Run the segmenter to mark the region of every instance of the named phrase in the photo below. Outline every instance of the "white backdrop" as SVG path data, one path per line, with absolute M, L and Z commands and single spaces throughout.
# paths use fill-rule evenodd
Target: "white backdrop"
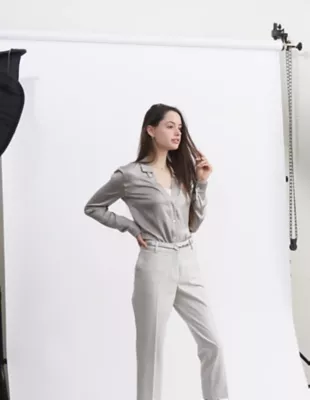
M 26 92 L 26 106 L 16 136 L 3 158 L 4 213 L 8 354 L 11 400 L 99 400 L 111 398 L 135 400 L 135 333 L 131 301 L 134 266 L 138 248 L 132 236 L 104 228 L 82 214 L 84 206 L 91 195 L 108 179 L 115 168 L 135 159 L 143 113 L 153 103 L 162 102 L 178 106 L 183 110 L 195 141 L 216 168 L 209 186 L 209 203 L 207 220 L 196 237 L 199 259 L 205 272 L 208 295 L 223 343 L 227 370 L 230 400 L 303 400 L 308 398 L 306 383 L 299 357 L 291 311 L 286 195 L 280 85 L 279 54 L 277 50 L 261 50 L 166 46 L 146 46 L 27 41 L 0 41 L 1 48 L 24 47 L 29 51 L 22 59 L 20 78 Z M 199 365 L 194 342 L 182 321 L 172 315 L 167 335 L 163 400 L 200 399 Z M 112 209 L 128 216 L 128 210 L 119 202 Z

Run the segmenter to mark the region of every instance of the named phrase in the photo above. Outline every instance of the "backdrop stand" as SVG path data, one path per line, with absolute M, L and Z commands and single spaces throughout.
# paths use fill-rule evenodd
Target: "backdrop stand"
M 297 251 L 297 245 L 298 231 L 295 192 L 294 164 L 293 141 L 293 79 L 293 63 L 291 50 L 294 48 L 301 51 L 303 47 L 301 42 L 294 46 L 289 39 L 287 34 L 280 24 L 274 23 L 273 29 L 271 34 L 274 40 L 281 40 L 283 44 L 283 49 L 286 53 L 285 61 L 286 73 L 286 82 L 288 101 L 288 120 L 287 122 L 289 130 L 288 144 L 289 176 L 286 177 L 286 180 L 289 184 L 289 207 L 290 229 L 290 245 L 289 247 L 291 251 Z M 310 362 L 304 354 L 300 352 L 300 356 L 304 363 L 309 367 Z M 310 389 L 310 384 L 307 385 Z M 293 228 L 294 230 L 294 236 L 293 233 Z

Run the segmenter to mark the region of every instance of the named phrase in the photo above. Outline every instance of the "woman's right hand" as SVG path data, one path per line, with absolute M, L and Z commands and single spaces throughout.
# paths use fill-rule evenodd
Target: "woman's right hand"
M 137 240 L 140 247 L 147 248 L 147 244 L 143 239 L 141 234 L 140 233 L 137 237 Z

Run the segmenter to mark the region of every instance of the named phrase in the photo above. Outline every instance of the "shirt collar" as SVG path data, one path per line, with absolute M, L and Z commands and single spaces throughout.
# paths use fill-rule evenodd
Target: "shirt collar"
M 153 174 L 153 168 L 150 164 L 142 162 L 140 162 L 140 167 L 143 173 L 144 172 L 148 174 Z M 174 179 L 175 177 L 175 175 L 173 171 L 172 176 Z
M 146 163 L 140 163 L 140 167 L 143 173 L 144 172 L 149 173 L 153 173 L 153 169 L 152 166 Z

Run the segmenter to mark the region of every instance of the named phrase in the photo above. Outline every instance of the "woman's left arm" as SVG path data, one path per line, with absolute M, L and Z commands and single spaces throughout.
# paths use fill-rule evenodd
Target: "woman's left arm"
M 194 212 L 192 223 L 191 221 L 190 231 L 193 233 L 197 231 L 205 218 L 207 202 L 207 190 L 208 182 L 207 180 L 205 181 L 201 181 L 197 182 L 196 188 L 193 197 L 193 201 L 192 205 L 193 209 L 193 214 Z
M 207 193 L 208 179 L 211 174 L 213 170 L 211 165 L 207 159 L 200 153 L 196 159 L 196 172 L 197 182 L 196 187 L 194 193 L 193 201 L 193 205 L 194 217 L 190 227 L 191 232 L 196 232 L 202 223 L 205 217 L 207 202 Z

